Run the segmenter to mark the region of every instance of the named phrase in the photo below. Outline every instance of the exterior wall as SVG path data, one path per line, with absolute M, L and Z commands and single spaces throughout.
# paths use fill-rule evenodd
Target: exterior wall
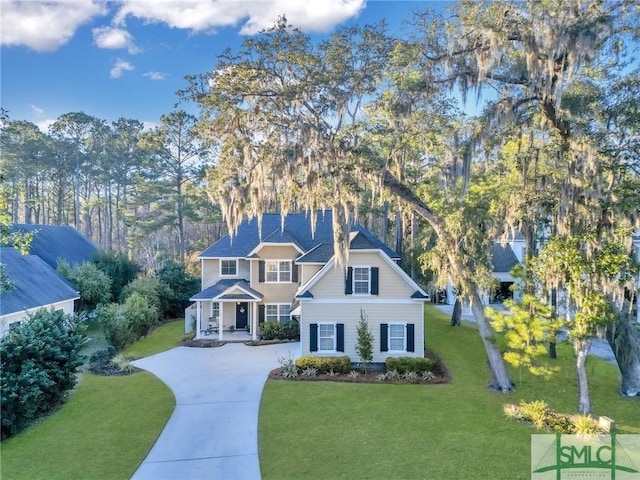
M 322 267 L 324 265 L 318 265 L 304 264 L 299 266 L 300 278 L 301 284 L 303 284 L 310 280 Z
M 17 312 L 0 317 L 0 337 L 1 337 L 7 334 L 9 330 L 9 325 L 15 322 L 20 322 L 25 320 L 29 314 L 33 314 L 43 308 L 51 310 L 61 310 L 66 314 L 74 314 L 74 300 L 68 300 L 66 301 L 57 303 L 39 307 Z
M 251 277 L 251 287 L 255 289 L 264 295 L 261 304 L 272 303 L 292 303 L 299 283 L 277 283 L 259 282 L 259 260 L 293 260 L 299 255 L 298 251 L 291 246 L 264 246 L 258 253 L 259 259 L 252 260 Z
M 349 266 L 370 266 L 379 268 L 379 294 L 371 296 L 369 295 L 345 295 L 344 290 L 345 274 L 342 268 L 336 267 L 325 273 L 321 279 L 314 285 L 310 289 L 315 298 L 365 298 L 408 299 L 415 291 L 380 255 L 374 252 L 363 252 L 351 251 L 349 255 Z
M 242 279 L 250 279 L 250 262 L 243 259 L 238 259 L 238 266 L 237 275 L 233 277 L 229 276 L 220 277 L 220 259 L 203 259 L 201 267 L 202 269 L 202 283 L 201 288 L 204 289 L 213 285 L 221 279 L 235 278 Z
M 302 355 L 335 356 L 348 355 L 352 362 L 359 362 L 359 358 L 355 350 L 357 339 L 356 327 L 359 320 L 361 309 L 367 314 L 369 326 L 374 336 L 373 349 L 373 362 L 385 362 L 386 358 L 403 356 L 424 357 L 424 313 L 423 303 L 407 300 L 406 303 L 396 303 L 392 304 L 380 302 L 375 303 L 357 302 L 344 303 L 344 302 L 331 303 L 303 302 L 301 306 L 301 322 L 300 326 Z M 344 352 L 311 352 L 309 335 L 310 323 L 344 323 Z M 380 327 L 381 323 L 413 323 L 415 327 L 414 352 L 392 352 L 380 350 Z

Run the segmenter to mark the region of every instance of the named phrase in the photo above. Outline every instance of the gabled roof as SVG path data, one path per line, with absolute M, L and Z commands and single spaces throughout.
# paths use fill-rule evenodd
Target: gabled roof
M 498 243 L 494 243 L 491 249 L 491 256 L 494 272 L 510 272 L 519 262 L 511 247 L 507 243 L 504 247 Z
M 57 267 L 58 258 L 63 258 L 73 265 L 89 261 L 91 260 L 92 256 L 98 252 L 98 247 L 74 228 L 70 226 L 46 225 L 24 224 L 12 224 L 12 231 L 34 232 L 34 237 L 30 247 L 29 254 L 38 256 L 54 269 L 58 268 Z
M 334 253 L 334 247 L 332 243 L 323 243 L 318 245 L 300 257 L 296 259 L 296 264 L 308 263 L 309 264 L 325 264 L 333 257 Z
M 249 284 L 246 280 L 230 279 L 224 279 L 219 281 L 215 284 L 203 290 L 190 298 L 190 301 L 218 299 L 234 300 L 245 299 L 259 299 L 264 298 L 262 294 L 249 286 Z M 225 293 L 234 288 L 235 287 L 245 293 Z
M 285 218 L 283 228 L 280 214 L 264 214 L 262 218 L 261 236 L 259 235 L 257 218 L 253 218 L 242 223 L 233 237 L 226 235 L 216 242 L 202 253 L 199 258 L 246 258 L 256 252 L 253 251 L 262 243 L 291 244 L 306 253 L 323 244 L 331 246 L 323 248 L 323 256 L 327 260 L 333 256 L 333 235 L 332 212 L 328 210 L 317 212 L 315 230 L 311 224 L 311 215 L 305 212 L 288 214 Z M 351 249 L 380 249 L 391 258 L 398 259 L 399 255 L 379 240 L 370 232 L 360 225 L 352 224 L 349 231 L 358 233 L 354 239 L 358 243 Z M 331 247 L 331 255 L 327 259 L 326 254 Z
M 5 273 L 10 280 L 15 285 L 14 289 L 0 294 L 0 315 L 4 316 L 13 313 L 21 312 L 25 310 L 48 306 L 55 303 L 78 299 L 79 295 L 75 288 L 37 255 L 22 255 L 19 251 L 9 247 L 1 247 L 0 252 L 0 261 L 5 267 Z

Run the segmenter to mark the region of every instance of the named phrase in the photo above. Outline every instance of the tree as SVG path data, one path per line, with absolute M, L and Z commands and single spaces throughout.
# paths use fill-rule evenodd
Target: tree
M 291 208 L 307 209 L 313 217 L 319 207 L 330 206 L 333 210 L 335 252 L 339 264 L 345 266 L 349 240 L 347 225 L 352 211 L 357 209 L 363 189 L 368 185 L 375 193 L 383 186 L 429 223 L 437 236 L 442 240 L 449 268 L 472 301 L 472 307 L 488 356 L 494 388 L 504 392 L 512 391 L 513 386 L 484 314 L 476 281 L 470 270 L 471 264 L 487 269 L 480 263 L 473 263 L 471 254 L 457 255 L 456 241 L 446 229 L 447 219 L 436 212 L 406 184 L 391 173 L 391 162 L 370 145 L 366 133 L 366 122 L 361 114 L 362 106 L 378 92 L 395 42 L 386 35 L 383 26 L 352 27 L 341 29 L 328 40 L 312 46 L 309 38 L 290 26 L 281 18 L 274 27 L 244 42 L 244 49 L 235 56 L 228 52 L 222 56 L 217 69 L 213 73 L 191 78 L 190 88 L 182 94 L 199 101 L 205 117 L 199 129 L 221 145 L 217 167 L 209 172 L 211 196 L 219 202 L 231 231 L 235 230 L 245 215 L 261 217 L 262 212 L 276 204 L 283 215 Z M 451 202 L 459 205 L 466 200 L 457 196 Z M 390 160 L 402 162 L 402 155 Z
M 361 308 L 360 313 L 360 318 L 356 327 L 357 337 L 355 350 L 361 360 L 364 371 L 366 372 L 373 358 L 373 344 L 374 340 L 373 335 L 368 323 L 368 318 L 365 312 Z
M 201 282 L 199 278 L 189 274 L 183 265 L 175 262 L 167 262 L 158 272 L 158 279 L 165 284 L 171 289 L 172 295 L 168 302 L 167 308 L 165 314 L 170 317 L 182 317 L 186 308 L 190 303 L 189 299 L 199 291 L 201 286 Z
M 75 320 L 61 311 L 49 311 L 42 309 L 31 316 L 0 340 L 0 358 L 2 365 L 0 372 L 2 388 L 1 398 L 2 418 L 2 438 L 17 433 L 54 408 L 63 400 L 66 393 L 76 385 L 78 368 L 84 363 L 80 353 L 83 342 Z
M 148 301 L 149 305 L 153 307 L 159 317 L 165 317 L 168 310 L 170 302 L 173 297 L 173 293 L 168 285 L 162 281 L 158 277 L 150 276 L 143 276 L 133 280 L 123 288 L 119 299 L 121 303 L 125 303 L 129 297 L 136 293 L 142 296 Z
M 109 303 L 111 296 L 111 279 L 93 263 L 87 262 L 70 267 L 67 261 L 61 260 L 58 265 L 58 272 L 70 281 L 78 289 L 80 296 L 78 308 L 82 311 L 91 311 L 100 305 Z
M 101 251 L 92 259 L 92 263 L 94 264 L 111 279 L 111 301 L 118 300 L 124 287 L 136 278 L 140 271 L 140 267 L 123 253 L 109 253 L 105 251 Z

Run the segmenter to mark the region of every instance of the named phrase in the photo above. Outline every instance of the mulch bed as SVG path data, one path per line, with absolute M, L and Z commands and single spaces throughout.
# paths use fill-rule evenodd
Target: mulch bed
M 412 380 L 401 379 L 393 380 L 378 380 L 379 371 L 365 373 L 360 373 L 357 377 L 353 377 L 348 374 L 336 374 L 332 375 L 326 374 L 318 374 L 314 376 L 307 376 L 300 374 L 296 377 L 282 377 L 282 368 L 276 368 L 269 373 L 269 378 L 272 379 L 290 381 L 325 381 L 351 383 L 366 383 L 389 384 L 444 384 L 449 383 L 451 377 L 445 376 L 437 376 L 431 380 L 427 381 L 422 379 Z

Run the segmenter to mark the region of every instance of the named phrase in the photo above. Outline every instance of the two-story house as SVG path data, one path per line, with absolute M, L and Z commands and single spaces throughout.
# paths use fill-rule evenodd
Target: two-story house
M 249 330 L 253 339 L 257 338 L 260 322 L 298 320 L 303 354 L 336 355 L 346 354 L 355 359 L 356 327 L 362 313 L 366 315 L 375 338 L 374 362 L 384 361 L 388 356 L 424 356 L 424 339 L 423 304 L 429 297 L 399 266 L 400 257 L 360 225 L 352 224 L 350 228 L 350 247 L 347 265 L 338 266 L 334 254 L 332 214 L 327 211 L 318 213 L 314 226 L 310 214 L 304 213 L 289 214 L 283 220 L 279 214 L 264 214 L 260 227 L 256 218 L 241 223 L 235 235 L 223 237 L 200 255 L 202 270 L 202 291 L 192 297 L 195 307 L 196 337 L 201 338 L 215 329 L 217 338 L 222 339 L 229 328 Z

